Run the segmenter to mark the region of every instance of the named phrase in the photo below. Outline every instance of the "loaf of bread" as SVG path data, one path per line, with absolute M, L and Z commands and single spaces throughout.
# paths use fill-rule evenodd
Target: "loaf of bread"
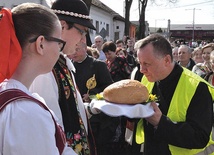
M 136 80 L 132 80 L 128 79 L 126 80 L 122 80 L 114 83 L 105 88 L 103 92 L 103 96 L 105 100 L 112 103 L 123 104 L 135 104 L 142 103 L 148 100 L 149 96 L 149 94 L 148 90 L 143 84 Z

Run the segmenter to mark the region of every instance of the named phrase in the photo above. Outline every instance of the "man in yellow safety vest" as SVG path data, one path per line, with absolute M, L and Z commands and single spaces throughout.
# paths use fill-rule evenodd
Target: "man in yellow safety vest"
M 142 119 L 138 122 L 136 134 L 136 142 L 140 144 L 144 143 L 144 155 L 174 155 L 213 154 L 214 143 L 212 139 L 212 133 L 211 135 L 213 120 L 213 106 L 214 90 L 207 82 L 192 72 L 180 66 L 180 65 L 173 61 L 172 53 L 172 49 L 169 42 L 162 36 L 158 34 L 153 34 L 141 40 L 140 40 L 135 44 L 135 48 L 137 51 L 137 55 L 140 65 L 140 72 L 144 74 L 142 82 L 148 89 L 150 93 L 158 97 L 158 105 L 154 102 L 151 103 L 155 113 L 152 116 Z

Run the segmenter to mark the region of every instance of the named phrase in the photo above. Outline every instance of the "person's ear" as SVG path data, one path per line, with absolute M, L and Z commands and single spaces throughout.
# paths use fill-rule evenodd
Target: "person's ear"
M 61 20 L 60 23 L 61 23 L 62 31 L 65 29 L 69 28 L 68 27 L 67 23 L 63 20 Z
M 165 60 L 165 64 L 168 65 L 170 65 L 172 63 L 172 59 L 170 55 L 166 55 L 164 59 Z
M 45 42 L 44 36 L 39 36 L 36 41 L 36 45 L 37 53 L 41 55 L 45 54 L 44 53 L 44 49 L 45 47 L 44 42 L 45 44 L 44 40 Z

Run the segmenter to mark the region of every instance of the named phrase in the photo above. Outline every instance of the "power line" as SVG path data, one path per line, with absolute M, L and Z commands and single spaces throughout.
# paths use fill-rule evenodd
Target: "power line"
M 175 7 L 175 8 L 186 7 L 190 6 L 199 5 L 207 3 L 214 2 L 213 0 L 208 1 L 204 2 L 203 2 L 191 4 L 180 6 Z
M 171 7 L 173 6 L 167 7 L 161 8 L 163 7 L 158 6 L 156 7 L 159 7 L 160 11 L 161 10 L 165 9 L 163 10 L 169 9 L 173 9 L 185 7 L 194 6 L 203 4 L 210 3 L 214 2 L 213 0 L 211 0 L 209 1 L 197 3 L 184 5 L 178 6 Z M 149 11 L 153 11 L 151 10 L 146 10 Z M 176 4 L 176 3 L 175 2 L 175 4 Z

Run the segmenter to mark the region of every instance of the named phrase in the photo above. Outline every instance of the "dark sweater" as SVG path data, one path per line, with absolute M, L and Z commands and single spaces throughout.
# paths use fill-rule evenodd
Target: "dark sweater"
M 92 95 L 102 92 L 104 89 L 106 87 L 112 83 L 111 75 L 110 74 L 105 63 L 90 56 L 87 56 L 87 57 L 83 62 L 79 63 L 75 62 L 73 63 L 76 69 L 76 73 L 74 73 L 75 79 L 81 95 L 86 94 L 88 89 L 87 90 L 86 84 L 87 80 L 93 76 L 93 74 L 95 74 L 95 78 L 97 83 L 96 87 L 94 89 L 90 90 L 89 94 Z

